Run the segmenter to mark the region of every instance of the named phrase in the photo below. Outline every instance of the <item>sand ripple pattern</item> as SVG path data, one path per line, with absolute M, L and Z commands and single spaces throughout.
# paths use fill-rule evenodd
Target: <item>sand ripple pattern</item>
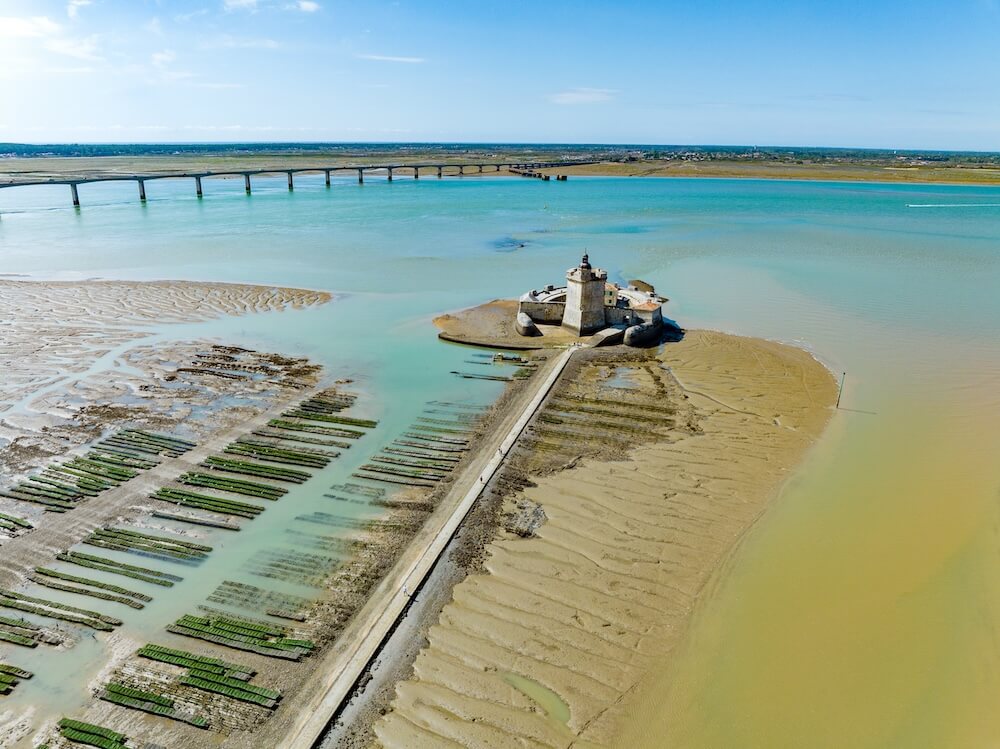
M 123 344 L 148 334 L 142 329 L 153 324 L 195 322 L 223 316 L 306 307 L 330 301 L 329 293 L 280 287 L 179 281 L 136 282 L 116 281 L 72 282 L 35 282 L 0 280 L 0 369 L 4 374 L 0 384 L 0 414 L 39 388 L 74 373 L 86 372 L 95 360 Z
M 0 280 L 0 448 L 52 424 L 50 401 L 61 396 L 81 405 L 86 402 L 85 394 L 108 385 L 107 371 L 116 371 L 115 380 L 120 382 L 134 366 L 138 350 L 134 344 L 152 333 L 152 325 L 199 322 L 224 316 L 301 308 L 327 302 L 332 297 L 324 292 L 265 286 L 177 281 L 141 282 L 111 281 L 75 282 L 36 282 Z
M 393 709 L 375 725 L 378 742 L 382 747 L 562 747 L 611 746 L 632 700 L 640 698 L 645 674 L 664 668 L 709 577 L 743 535 L 825 425 L 836 393 L 830 373 L 804 351 L 775 343 L 706 332 L 692 332 L 681 343 L 667 347 L 662 359 L 674 379 L 666 396 L 685 417 L 658 440 L 635 448 L 627 462 L 587 459 L 566 470 L 541 478 L 521 496 L 543 506 L 547 520 L 533 539 L 499 533 L 490 546 L 486 574 L 473 574 L 460 583 L 415 663 L 413 679 L 398 684 Z M 562 722 L 550 694 L 568 706 L 569 718 Z M 518 676 L 541 687 L 537 691 L 517 687 Z

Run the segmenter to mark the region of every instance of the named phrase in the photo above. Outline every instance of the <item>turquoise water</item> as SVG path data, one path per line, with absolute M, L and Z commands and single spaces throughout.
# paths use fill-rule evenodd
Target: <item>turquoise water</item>
M 84 185 L 76 212 L 64 186 L 0 190 L 0 272 L 42 278 L 186 279 L 259 282 L 329 290 L 337 301 L 309 311 L 234 318 L 160 331 L 162 335 L 202 335 L 315 357 L 336 377 L 355 377 L 365 395 L 365 410 L 384 421 L 378 433 L 289 501 L 269 510 L 264 522 L 284 524 L 304 507 L 331 510 L 311 496 L 403 428 L 430 398 L 489 400 L 498 388 L 452 378 L 467 352 L 437 341 L 429 320 L 436 314 L 558 281 L 584 250 L 616 280 L 643 278 L 671 299 L 666 312 L 686 327 L 707 326 L 799 343 L 847 378 L 843 406 L 817 450 L 714 582 L 697 615 L 679 664 L 664 677 L 663 729 L 675 746 L 969 746 L 1000 730 L 992 703 L 1000 687 L 1000 649 L 993 641 L 1000 613 L 1000 188 L 721 180 L 574 178 L 565 183 L 490 177 L 380 181 L 335 180 L 330 190 L 317 178 L 297 178 L 293 194 L 279 178 L 257 180 L 249 198 L 238 181 L 207 181 L 200 202 L 190 181 L 147 182 L 148 204 L 139 205 L 134 184 Z M 265 525 L 228 539 L 226 552 L 207 564 L 203 593 L 240 562 Z M 181 605 L 158 599 L 129 631 L 152 632 Z M 76 658 L 82 675 L 94 666 L 79 654 L 45 658 Z M 16 699 L 41 699 L 26 688 Z

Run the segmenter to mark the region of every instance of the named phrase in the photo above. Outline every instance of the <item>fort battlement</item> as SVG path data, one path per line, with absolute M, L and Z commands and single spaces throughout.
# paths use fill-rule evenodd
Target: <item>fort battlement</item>
M 605 335 L 610 337 L 620 330 L 626 339 L 643 342 L 656 336 L 662 329 L 662 305 L 666 300 L 656 294 L 652 286 L 643 282 L 632 282 L 626 287 L 609 283 L 607 271 L 590 265 L 589 257 L 586 253 L 578 266 L 569 269 L 566 274 L 566 285 L 561 287 L 549 285 L 540 290 L 530 291 L 520 296 L 515 327 L 522 336 L 541 336 L 539 325 L 559 325 L 574 335 L 580 337 L 608 331 Z

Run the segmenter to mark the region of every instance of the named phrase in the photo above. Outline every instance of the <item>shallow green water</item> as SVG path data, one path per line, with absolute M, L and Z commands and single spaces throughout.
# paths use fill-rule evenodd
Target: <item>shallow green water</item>
M 667 313 L 687 327 L 706 326 L 800 343 L 847 377 L 842 410 L 812 457 L 713 583 L 676 666 L 648 688 L 657 711 L 634 716 L 652 747 L 666 733 L 674 747 L 977 746 L 1000 730 L 993 703 L 1000 687 L 1000 537 L 1000 188 L 713 180 L 572 179 L 566 183 L 490 178 L 323 184 L 321 178 L 299 178 L 291 195 L 279 179 L 259 181 L 248 198 L 237 181 L 208 181 L 201 202 L 188 182 L 148 182 L 149 204 L 140 207 L 131 184 L 83 186 L 81 212 L 69 208 L 68 187 L 0 190 L 0 272 L 64 278 L 177 278 L 271 283 L 327 289 L 338 301 L 317 310 L 239 318 L 160 331 L 165 335 L 204 335 L 313 356 L 338 376 L 355 377 L 366 395 L 364 409 L 384 422 L 373 436 L 243 532 L 230 535 L 199 576 L 138 614 L 127 613 L 124 633 L 154 634 L 172 615 L 191 608 L 244 562 L 256 544 L 304 510 L 333 510 L 316 495 L 407 424 L 430 398 L 489 400 L 497 387 L 451 378 L 467 352 L 437 341 L 428 320 L 435 314 L 558 281 L 584 250 L 615 279 L 644 278 L 672 299 Z M 0 658 L 79 678 L 46 678 L 20 686 L 15 700 L 71 699 L 93 672 L 100 646 L 96 643 L 62 654 L 0 652 Z
M 549 718 L 558 723 L 565 725 L 569 720 L 571 716 L 569 708 L 559 695 L 538 682 L 514 673 L 508 673 L 503 675 L 504 680 L 539 706 Z

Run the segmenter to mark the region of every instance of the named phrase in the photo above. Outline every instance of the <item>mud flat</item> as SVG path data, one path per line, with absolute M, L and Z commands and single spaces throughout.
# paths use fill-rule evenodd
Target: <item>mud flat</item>
M 495 365 L 524 369 L 495 408 L 432 400 L 408 428 L 353 472 L 349 480 L 326 489 L 332 512 L 317 510 L 297 517 L 304 526 L 268 529 L 269 542 L 255 549 L 245 565 L 254 583 L 226 580 L 206 598 L 196 597 L 184 613 L 142 642 L 114 631 L 121 619 L 95 619 L 96 612 L 51 609 L 41 599 L 3 598 L 9 591 L 0 588 L 0 606 L 46 606 L 43 616 L 84 618 L 105 640 L 107 655 L 99 674 L 88 682 L 89 700 L 68 710 L 67 718 L 89 727 L 180 749 L 298 745 L 288 733 L 311 716 L 328 674 L 326 664 L 353 641 L 349 628 L 358 628 L 362 610 L 384 590 L 398 591 L 391 573 L 406 562 L 415 537 L 432 532 L 431 517 L 448 517 L 449 507 L 440 507 L 456 480 L 474 482 L 470 460 L 491 457 L 495 448 L 480 443 L 521 412 L 506 407 L 508 400 L 530 392 L 528 382 L 539 374 L 532 365 Z M 191 365 L 165 370 L 174 383 L 205 380 L 225 390 L 271 381 L 266 408 L 214 420 L 215 428 L 119 487 L 110 489 L 8 541 L 0 571 L 0 584 L 18 588 L 25 578 L 40 586 L 72 586 L 71 592 L 104 597 L 135 607 L 149 599 L 135 596 L 136 580 L 170 586 L 192 573 L 191 567 L 221 552 L 199 526 L 175 536 L 147 521 L 158 496 L 184 497 L 235 513 L 239 524 L 268 522 L 254 519 L 263 506 L 280 499 L 286 485 L 309 481 L 305 469 L 322 467 L 378 422 L 345 412 L 357 398 L 339 387 L 317 387 L 318 373 L 303 361 L 276 357 L 285 387 L 276 387 L 272 371 L 259 378 L 246 350 L 215 345 L 197 356 Z M 115 583 L 88 577 L 118 562 L 103 549 L 138 551 L 137 566 L 115 567 Z M 335 510 L 337 502 L 369 504 L 380 514 L 375 519 L 358 519 Z M 46 716 L 33 738 L 64 746 L 53 716 Z M 135 432 L 127 428 L 96 444 L 113 446 Z M 21 715 L 21 723 L 7 726 L 7 737 L 19 736 L 29 716 Z M 142 440 L 174 445 L 172 438 L 143 436 Z M 233 380 L 228 376 L 249 369 L 255 377 Z M 72 567 L 53 570 L 53 557 Z M 163 587 L 148 592 L 150 596 L 167 595 Z M 211 483 L 190 485 L 191 476 Z
M 439 330 L 439 338 L 453 342 L 487 347 L 520 350 L 533 350 L 564 347 L 575 342 L 588 342 L 592 337 L 578 338 L 561 326 L 539 324 L 540 336 L 526 337 L 519 334 L 514 326 L 518 308 L 518 300 L 498 299 L 475 307 L 439 316 L 432 321 Z
M 412 512 L 421 514 L 420 521 L 408 534 L 399 534 L 384 555 L 385 565 L 366 588 L 355 588 L 358 605 L 315 671 L 300 684 L 302 699 L 296 702 L 296 708 L 275 716 L 254 738 L 259 742 L 254 746 L 311 746 L 358 677 L 364 681 L 366 664 L 409 601 L 411 596 L 445 544 L 471 502 L 481 491 L 485 475 L 497 469 L 501 445 L 525 424 L 525 412 L 532 412 L 565 363 L 567 356 L 542 358 L 528 378 L 515 378 L 495 406 L 483 412 L 470 411 L 465 405 L 430 402 L 425 413 L 396 444 L 410 444 L 422 441 L 416 437 L 423 428 L 423 441 L 436 443 L 438 455 L 454 449 L 453 443 L 464 442 L 463 456 L 448 472 L 448 476 L 432 489 L 416 488 L 395 500 L 414 499 L 413 491 L 423 492 L 419 509 L 410 507 Z
M 97 598 L 139 610 L 180 578 L 102 557 L 97 542 L 120 553 L 130 547 L 163 559 L 197 560 L 212 548 L 195 543 L 207 523 L 239 530 L 228 518 L 253 506 L 240 496 L 196 496 L 194 501 L 211 514 L 173 513 L 172 527 L 150 518 L 174 510 L 176 504 L 153 498 L 152 493 L 215 460 L 212 479 L 230 491 L 244 473 L 264 478 L 259 490 L 279 492 L 271 483 L 275 476 L 309 476 L 288 463 L 317 467 L 328 460 L 317 451 L 301 452 L 280 436 L 252 444 L 233 442 L 255 425 L 261 429 L 318 387 L 322 368 L 304 359 L 199 340 L 170 340 L 169 324 L 315 305 L 331 300 L 325 292 L 235 284 L 99 282 L 52 283 L 0 281 L 0 488 L 0 636 L 4 658 L 35 649 L 58 670 L 58 650 L 73 648 L 79 640 L 101 633 L 104 657 L 119 661 L 138 645 L 112 631 L 124 621 L 92 610 Z M 33 730 L 33 712 L 23 706 L 0 715 L 0 745 L 9 746 Z M 139 592 L 137 581 L 157 585 L 157 591 Z M 33 681 L 52 678 L 47 664 Z M 112 525 L 114 538 L 97 538 Z
M 143 282 L 109 281 L 73 282 L 40 282 L 0 280 L 0 453 L 0 476 L 14 475 L 97 436 L 109 422 L 146 417 L 153 423 L 162 416 L 172 420 L 190 414 L 200 403 L 190 392 L 160 393 L 160 397 L 149 397 L 148 383 L 169 371 L 189 364 L 194 355 L 207 353 L 209 342 L 193 342 L 145 347 L 141 343 L 163 324 L 195 322 L 225 316 L 277 311 L 326 303 L 332 298 L 325 292 L 251 285 L 177 281 Z
M 359 727 L 350 746 L 365 738 L 382 747 L 612 746 L 627 720 L 629 701 L 642 698 L 643 676 L 666 666 L 706 581 L 759 515 L 824 428 L 835 398 L 835 383 L 829 372 L 805 351 L 776 343 L 696 330 L 660 353 L 598 350 L 576 358 L 555 393 L 529 430 L 494 489 L 499 499 L 484 502 L 481 514 L 469 518 L 480 527 L 451 551 L 469 574 L 454 589 L 452 598 L 427 632 L 427 644 L 413 662 L 411 678 L 397 684 L 390 711 L 374 723 L 373 734 Z

